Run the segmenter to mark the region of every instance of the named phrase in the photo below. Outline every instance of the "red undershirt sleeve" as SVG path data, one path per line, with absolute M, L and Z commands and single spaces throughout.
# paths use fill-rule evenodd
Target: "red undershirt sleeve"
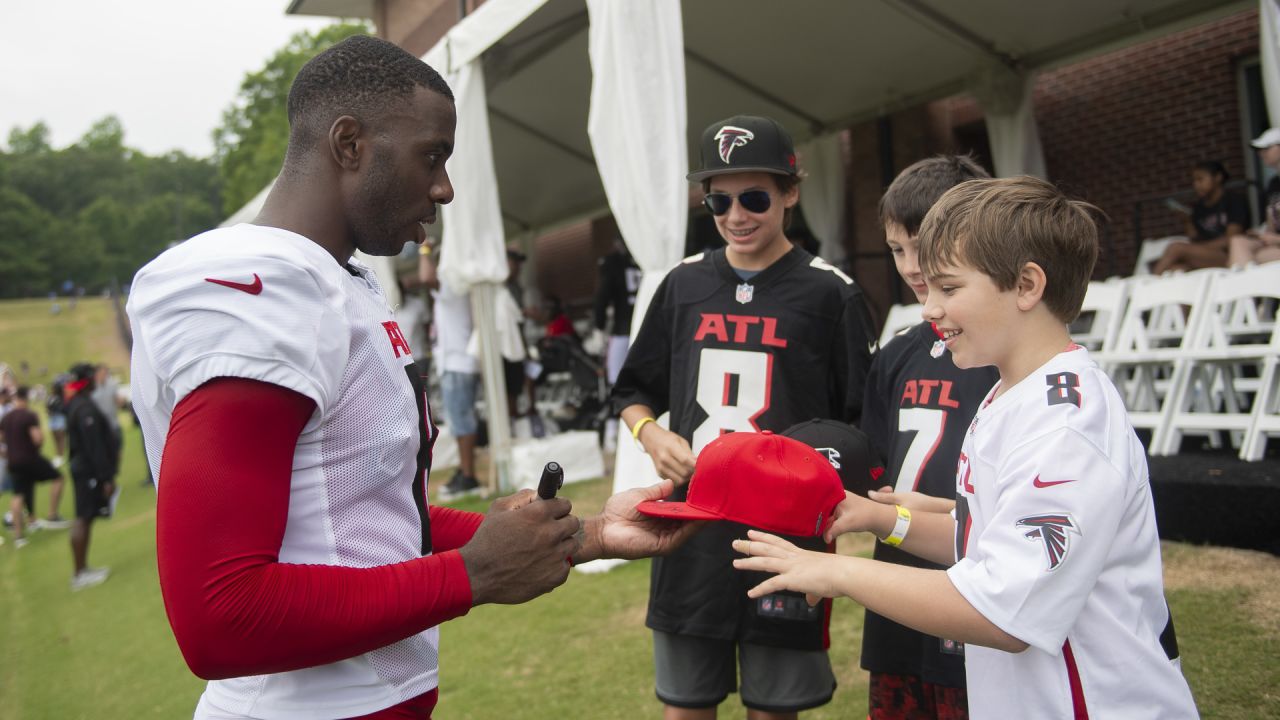
M 310 398 L 279 386 L 243 379 L 218 377 L 192 392 L 175 407 L 164 451 L 158 488 L 157 549 L 160 583 L 168 617 L 183 655 L 195 675 L 211 679 L 280 672 L 331 663 L 383 647 L 468 612 L 472 601 L 469 580 L 458 548 L 469 539 L 482 516 L 446 509 L 430 508 L 436 554 L 392 565 L 369 568 L 287 564 L 278 560 L 287 518 L 293 457 L 298 438 L 316 406 Z
M 484 514 L 443 507 L 429 506 L 431 527 L 432 545 L 435 552 L 439 552 L 457 549 L 468 543 L 484 519 Z

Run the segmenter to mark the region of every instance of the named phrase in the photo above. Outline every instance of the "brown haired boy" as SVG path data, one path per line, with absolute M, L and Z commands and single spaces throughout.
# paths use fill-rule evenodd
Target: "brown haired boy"
M 852 495 L 842 503 L 828 537 L 852 530 L 869 530 L 914 554 L 950 566 L 946 571 L 900 567 L 872 560 L 807 552 L 771 535 L 753 532 L 733 546 L 750 557 L 734 561 L 737 568 L 779 573 L 750 591 L 751 597 L 787 588 L 820 596 L 846 595 L 891 619 L 924 632 L 965 642 L 969 708 L 974 717 L 1194 718 L 1197 710 L 1178 665 L 1176 639 L 1163 591 L 1159 545 L 1143 447 L 1133 431 L 1118 393 L 1084 349 L 1070 342 L 1066 325 L 1077 315 L 1097 254 L 1097 232 L 1090 205 L 1070 200 L 1042 179 L 969 180 L 943 195 L 921 226 L 921 263 L 929 290 L 924 316 L 938 326 L 958 368 L 995 365 L 1001 377 L 970 423 L 957 467 L 957 505 L 953 515 L 897 509 Z

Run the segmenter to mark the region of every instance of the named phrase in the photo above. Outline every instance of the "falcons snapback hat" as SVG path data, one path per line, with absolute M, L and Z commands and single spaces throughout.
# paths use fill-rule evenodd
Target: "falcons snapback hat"
M 637 505 L 637 511 L 650 516 L 687 520 L 729 520 L 776 533 L 795 536 L 816 536 L 821 534 L 837 504 L 845 498 L 840 478 L 828 460 L 805 443 L 766 431 L 762 433 L 735 432 L 724 435 L 708 444 L 699 454 L 685 502 L 647 501 Z
M 743 172 L 764 172 L 783 175 L 797 175 L 796 158 L 792 138 L 778 122 L 766 117 L 740 115 L 712 124 L 704 130 L 699 148 L 701 168 L 687 175 L 688 181 L 697 182 L 716 175 Z
M 885 470 L 873 461 L 870 439 L 866 434 L 851 425 L 831 419 L 816 419 L 796 424 L 784 431 L 782 435 L 804 442 L 828 460 L 839 476 L 844 488 L 850 492 L 866 497 L 868 492 L 880 488 L 879 479 Z

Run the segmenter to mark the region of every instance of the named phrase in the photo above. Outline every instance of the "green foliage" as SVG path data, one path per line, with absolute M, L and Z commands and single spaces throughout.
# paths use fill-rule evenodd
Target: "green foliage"
M 152 158 L 126 146 L 124 129 L 118 119 L 110 115 L 96 122 L 79 141 L 61 150 L 49 146 L 47 125 L 39 122 L 27 129 L 13 128 L 8 137 L 9 151 L 0 151 L 0 298 L 41 296 L 60 289 L 66 280 L 90 293 L 129 283 L 137 269 L 173 242 L 217 225 L 222 192 L 213 160 L 192 158 L 178 151 Z
M 368 25 L 361 23 L 335 24 L 314 33 L 304 31 L 294 35 L 286 46 L 275 54 L 261 70 L 249 74 L 242 83 L 237 100 L 224 112 L 222 125 L 214 131 L 215 157 L 223 187 L 223 215 L 232 214 L 260 192 L 278 174 L 284 158 L 288 137 L 288 125 L 286 107 L 288 90 L 301 67 L 316 54 L 351 35 L 370 33 Z
M 286 100 L 288 88 L 301 66 L 314 55 L 347 36 L 371 31 L 366 24 L 338 24 L 313 33 L 298 33 L 258 71 L 247 74 L 237 98 L 214 133 L 216 148 L 214 158 L 194 158 L 177 151 L 153 158 L 127 146 L 125 128 L 115 115 L 100 119 L 74 144 L 57 150 L 50 145 L 50 128 L 43 122 L 9 129 L 6 149 L 0 147 L 0 298 L 33 297 L 60 290 L 65 281 L 90 293 L 130 283 L 135 271 L 171 244 L 211 228 L 258 193 L 279 172 L 287 142 Z

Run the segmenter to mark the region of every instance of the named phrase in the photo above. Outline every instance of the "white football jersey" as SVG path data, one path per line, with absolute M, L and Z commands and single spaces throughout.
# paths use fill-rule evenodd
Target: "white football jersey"
M 988 620 L 1031 646 L 1018 654 L 967 644 L 966 666 L 970 715 L 975 718 L 1073 718 L 1197 718 L 1192 695 L 1179 667 L 1171 619 L 1164 595 L 1159 542 L 1144 450 L 1130 424 L 1120 395 L 1084 349 L 1072 346 L 992 401 L 999 386 L 990 392 L 968 429 L 957 471 L 957 563 L 947 572 L 956 589 Z
M 314 399 L 317 409 L 305 426 L 294 455 L 287 523 L 278 559 L 284 563 L 369 567 L 401 562 L 422 556 L 426 523 L 414 498 L 423 423 L 410 374 L 413 356 L 370 269 L 353 260 L 347 269 L 309 239 L 281 229 L 244 224 L 203 233 L 160 255 L 136 274 L 127 308 L 133 329 L 132 399 L 141 423 L 151 466 L 158 475 L 172 411 L 185 396 L 210 379 L 227 376 L 253 379 L 285 387 Z M 209 682 L 198 715 L 294 719 L 360 716 L 430 691 L 437 685 L 438 629 L 433 628 L 395 644 L 337 663 L 282 673 Z M 435 435 L 428 423 L 425 436 Z

